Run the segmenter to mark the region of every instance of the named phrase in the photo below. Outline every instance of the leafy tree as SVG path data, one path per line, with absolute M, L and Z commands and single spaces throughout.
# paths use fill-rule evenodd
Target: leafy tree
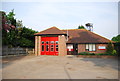
M 14 11 L 10 12 L 6 15 L 6 13 L 2 11 L 0 13 L 2 13 L 2 43 L 3 45 L 7 45 L 11 44 L 12 40 L 11 41 L 12 37 L 11 39 L 12 33 L 9 32 L 15 31 L 16 26 L 15 28 L 16 22 L 15 24 L 16 19 L 13 17 L 15 16 Z M 13 35 L 14 35 L 14 34 L 13 33 Z
M 18 28 L 22 28 L 23 26 L 22 20 L 17 20 L 16 23 L 16 27 Z
M 6 42 L 2 44 L 7 45 L 10 47 L 14 46 L 13 47 L 19 46 L 24 47 L 34 47 L 34 41 L 35 41 L 34 37 L 34 33 L 36 33 L 38 32 L 31 29 L 24 27 L 22 28 L 16 28 L 16 30 L 11 30 L 5 35 L 7 36 L 4 40 L 3 38 L 4 41 L 2 42 Z
M 120 42 L 120 35 L 116 35 L 118 36 L 112 38 L 112 41 L 119 42 Z
M 20 44 L 19 42 L 20 46 L 27 46 L 34 47 L 34 41 L 35 43 L 34 34 L 38 32 L 31 29 L 24 27 L 23 27 L 21 32 L 20 33 Z
M 38 32 L 31 29 L 24 27 L 23 26 L 22 20 L 18 20 L 16 21 L 15 17 L 14 10 L 13 10 L 6 15 L 6 13 L 3 13 L 2 18 L 3 23 L 2 21 L 3 24 L 2 25 L 3 29 L 2 27 L 2 43 L 3 45 L 7 45 L 11 47 L 13 46 L 14 47 L 18 46 L 25 47 L 34 47 L 34 33 L 36 33 Z
M 112 41 L 115 41 L 117 43 L 114 43 L 115 48 L 117 52 L 118 53 L 116 54 L 120 54 L 120 34 L 118 35 L 117 36 L 112 38 Z M 120 56 L 120 55 L 119 55 L 119 56 Z
M 22 28 L 16 28 L 16 30 L 15 31 L 11 30 L 9 30 L 11 31 L 7 33 L 8 35 L 7 41 L 8 40 L 9 40 L 8 43 L 9 46 L 15 46 L 28 47 L 34 47 L 34 39 L 35 41 L 34 37 L 34 33 L 38 33 L 37 32 L 31 29 L 24 27 Z
M 6 15 L 6 13 L 2 11 L 0 11 L 1 14 L 2 14 L 2 29 L 8 32 L 10 29 L 15 29 L 15 26 L 16 24 L 11 24 L 11 22 L 14 22 L 10 20 L 10 18 L 7 17 L 10 17 L 10 16 L 8 16 L 9 14 Z M 14 16 L 11 16 L 14 17 Z M 14 20 L 14 21 L 16 21 Z M 15 22 L 14 23 L 15 23 Z
M 77 29 L 84 29 L 86 28 L 82 25 L 77 27 L 79 28 Z
M 11 10 L 11 12 L 10 12 L 6 15 L 7 21 L 8 19 L 8 24 L 10 24 L 16 26 L 16 22 L 14 10 L 15 9 Z
M 112 42 L 110 42 L 109 44 L 108 42 L 107 48 L 105 49 L 107 49 L 106 53 L 111 54 L 113 54 L 114 50 L 114 48 Z

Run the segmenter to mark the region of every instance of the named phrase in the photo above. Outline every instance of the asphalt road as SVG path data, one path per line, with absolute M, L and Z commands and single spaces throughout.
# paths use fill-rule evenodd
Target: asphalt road
M 22 56 L 18 57 L 12 57 L 4 58 L 3 61 L 3 67 L 1 68 L 3 72 L 2 73 L 2 78 L 5 79 L 118 79 L 118 60 L 116 59 L 111 59 L 93 58 L 79 58 L 72 56 L 67 56 L 63 57 L 57 56 Z

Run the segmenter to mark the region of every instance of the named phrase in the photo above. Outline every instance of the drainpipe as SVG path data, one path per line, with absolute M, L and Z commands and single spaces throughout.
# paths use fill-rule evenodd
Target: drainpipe
M 67 42 L 68 40 L 68 28 L 67 30 Z

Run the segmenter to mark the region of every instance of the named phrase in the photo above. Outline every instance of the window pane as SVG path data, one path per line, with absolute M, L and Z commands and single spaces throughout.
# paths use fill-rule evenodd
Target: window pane
M 58 44 L 58 41 L 56 41 L 56 44 Z
M 88 48 L 89 44 L 86 44 L 86 49 L 89 49 L 89 46 Z
M 46 40 L 46 44 L 49 44 L 48 40 L 47 42 Z
M 67 49 L 73 49 L 73 44 L 68 44 L 67 47 Z
M 51 44 L 54 44 L 54 41 L 51 41 Z
M 48 45 L 46 45 L 46 51 L 50 50 L 49 49 Z
M 58 47 L 58 45 L 55 46 Z
M 51 45 L 51 47 L 54 47 L 54 45 Z
M 54 51 L 54 48 L 51 48 L 51 51 Z
M 42 41 L 42 44 L 44 44 L 44 41 Z
M 56 45 L 56 51 L 58 51 L 58 45 Z
M 51 51 L 54 51 L 54 45 L 51 45 Z
M 92 51 L 92 44 L 89 44 L 89 51 Z
M 42 45 L 42 51 L 44 51 L 44 45 Z
M 96 50 L 95 45 L 94 43 L 93 45 L 93 51 L 95 51 Z
M 58 51 L 58 48 L 56 48 L 56 51 Z

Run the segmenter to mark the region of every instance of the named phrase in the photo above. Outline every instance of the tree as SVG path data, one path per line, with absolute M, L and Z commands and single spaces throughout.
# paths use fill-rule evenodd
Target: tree
M 14 10 L 15 9 L 11 10 L 11 12 L 9 12 L 6 16 L 8 23 L 8 24 L 16 26 L 16 22 Z
M 17 20 L 16 23 L 16 27 L 18 28 L 22 28 L 23 26 L 22 20 Z
M 112 42 L 109 42 L 106 48 L 106 50 L 107 48 L 106 53 L 110 54 L 113 54 L 114 48 L 112 44 Z
M 7 14 L 4 12 L 2 14 L 2 24 L 3 22 L 2 27 L 2 44 L 5 45 L 9 46 L 10 47 L 14 47 L 18 46 L 25 47 L 34 47 L 34 39 L 35 41 L 34 37 L 34 33 L 36 33 L 38 32 L 31 29 L 24 27 L 23 26 L 22 20 L 18 20 L 16 21 L 15 17 L 14 10 L 13 10 Z
M 119 42 L 120 42 L 120 35 L 116 35 L 118 36 L 112 38 L 112 41 Z
M 84 29 L 86 28 L 82 25 L 77 27 L 79 28 L 77 29 Z
M 34 41 L 35 43 L 34 34 L 38 32 L 37 31 L 24 27 L 23 26 L 21 33 L 20 32 L 20 37 L 19 42 L 20 40 L 19 44 L 20 46 L 27 47 L 34 47 Z
M 8 32 L 10 29 L 15 29 L 15 25 L 16 25 L 14 17 L 15 16 L 10 17 L 10 15 L 8 13 L 6 16 L 6 13 L 2 11 L 0 11 L 0 12 L 2 15 L 2 30 L 4 30 Z M 9 18 L 13 18 L 14 20 L 13 20 Z M 12 22 L 13 22 L 14 21 L 14 24 L 10 22 Z M 13 11 L 12 13 L 14 13 Z M 9 16 L 8 17 L 8 15 L 9 15 Z M 13 21 L 11 21 L 11 20 L 12 20 Z
M 120 34 L 112 38 L 112 41 L 115 41 L 117 43 L 114 43 L 115 48 L 118 54 L 120 54 Z
M 14 11 L 13 9 L 12 11 L 7 14 L 5 12 L 1 11 L 2 15 L 2 44 L 4 45 L 8 45 L 12 43 L 10 42 L 13 42 L 12 38 L 13 40 L 12 35 L 16 35 L 15 34 L 11 34 L 14 32 L 16 28 L 15 25 L 16 25 L 16 21 L 15 23 L 16 19 L 13 17 L 15 16 Z M 10 33 L 11 31 L 12 33 Z

